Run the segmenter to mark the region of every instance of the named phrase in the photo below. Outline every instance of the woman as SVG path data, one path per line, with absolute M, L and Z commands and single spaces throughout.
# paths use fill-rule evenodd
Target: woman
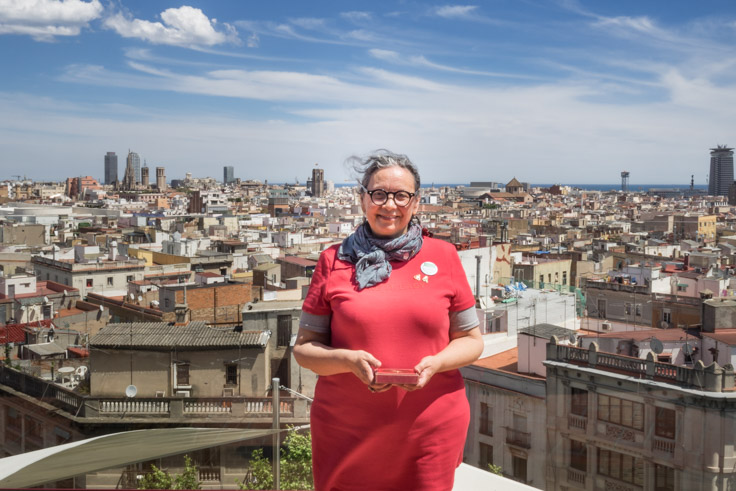
M 311 412 L 314 478 L 316 490 L 451 490 L 456 466 L 460 464 L 469 421 L 469 408 L 459 368 L 476 360 L 482 351 L 475 302 L 454 246 L 445 242 L 424 237 L 417 220 L 412 220 L 419 207 L 420 174 L 407 157 L 381 150 L 362 164 L 361 203 L 366 221 L 339 246 L 334 246 L 321 253 L 303 308 L 294 354 L 298 363 L 320 375 Z M 374 371 L 378 368 L 413 369 L 419 378 L 414 385 L 376 384 Z

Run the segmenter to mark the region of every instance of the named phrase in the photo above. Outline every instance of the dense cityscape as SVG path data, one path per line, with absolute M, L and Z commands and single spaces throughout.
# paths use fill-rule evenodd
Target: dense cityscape
M 90 488 L 137 488 L 154 466 L 181 472 L 186 454 L 197 468 L 197 481 L 211 490 L 253 485 L 250 455 L 259 449 L 272 456 L 270 429 L 307 425 L 316 376 L 295 363 L 292 352 L 302 304 L 320 252 L 347 237 L 363 219 L 356 185 L 336 186 L 320 165 L 304 166 L 305 183 L 273 184 L 237 177 L 233 166 L 223 166 L 222 180 L 191 175 L 167 181 L 165 168 L 156 167 L 154 181 L 136 153 L 129 151 L 119 176 L 117 154 L 108 151 L 101 160 L 105 181 L 76 176 L 61 183 L 33 182 L 16 176 L 0 185 L 0 337 L 5 349 L 0 374 L 3 454 L 10 456 L 130 430 L 176 428 L 228 428 L 254 432 L 247 438 L 212 441 L 145 454 L 145 437 L 134 446 L 136 455 L 114 459 L 96 468 L 86 468 L 81 460 L 58 474 L 7 474 L 0 485 Z M 735 334 L 736 194 L 732 148 L 719 145 L 710 150 L 709 188 L 654 188 L 641 193 L 629 190 L 630 171 L 622 171 L 620 189 L 605 192 L 585 190 L 561 184 L 540 188 L 518 175 L 507 182 L 485 180 L 457 186 L 422 187 L 418 215 L 427 234 L 455 245 L 474 296 L 484 342 L 482 358 L 462 370 L 472 414 L 461 472 L 483 471 L 488 478 L 540 489 L 726 489 L 735 477 Z

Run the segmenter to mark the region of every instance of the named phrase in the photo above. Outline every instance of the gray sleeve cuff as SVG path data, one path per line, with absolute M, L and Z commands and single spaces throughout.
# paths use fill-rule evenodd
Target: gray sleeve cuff
M 330 325 L 331 315 L 317 315 L 302 311 L 301 313 L 299 327 L 306 330 L 318 333 L 330 333 Z
M 450 311 L 450 331 L 452 332 L 467 331 L 473 329 L 479 325 L 478 315 L 477 315 L 475 306 L 474 306 L 464 310 L 455 312 Z

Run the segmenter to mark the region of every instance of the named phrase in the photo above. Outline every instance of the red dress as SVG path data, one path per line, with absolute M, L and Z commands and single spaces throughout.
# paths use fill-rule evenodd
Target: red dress
M 311 426 L 313 445 L 313 468 L 316 490 L 450 490 L 453 484 L 455 468 L 460 464 L 469 422 L 469 407 L 462 378 L 458 370 L 435 374 L 424 389 L 408 392 L 397 387 L 381 393 L 373 393 L 352 373 L 319 377 L 311 410 Z M 353 280 L 354 265 L 337 259 L 337 245 L 321 253 L 303 309 L 313 315 L 331 315 L 331 347 L 366 350 L 381 361 L 384 368 L 412 368 L 425 356 L 438 353 L 449 344 L 449 312 L 465 310 L 474 306 L 475 302 L 455 248 L 449 243 L 425 237 L 423 247 L 417 255 L 407 262 L 392 262 L 391 278 L 381 284 L 358 291 Z

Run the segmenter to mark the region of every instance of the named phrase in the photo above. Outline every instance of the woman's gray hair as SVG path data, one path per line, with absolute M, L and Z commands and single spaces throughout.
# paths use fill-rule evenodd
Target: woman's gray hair
M 415 193 L 419 193 L 421 181 L 419 173 L 417 168 L 406 155 L 400 154 L 396 154 L 384 149 L 381 149 L 376 151 L 371 155 L 364 159 L 357 157 L 351 157 L 348 161 L 353 169 L 358 175 L 357 182 L 363 186 L 359 191 L 362 195 L 367 188 L 371 178 L 378 170 L 391 167 L 400 167 L 405 169 L 411 173 L 414 178 L 415 184 Z

